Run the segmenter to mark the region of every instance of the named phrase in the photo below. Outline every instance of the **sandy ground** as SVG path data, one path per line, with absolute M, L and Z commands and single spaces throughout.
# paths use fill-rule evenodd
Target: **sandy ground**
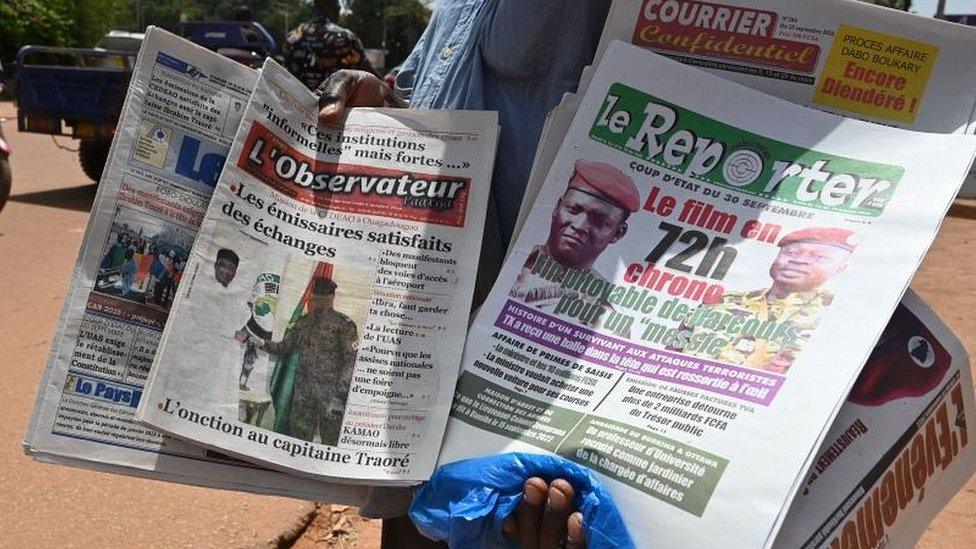
M 78 168 L 76 154 L 56 148 L 49 137 L 17 133 L 12 104 L 0 102 L 0 115 L 10 118 L 3 126 L 14 148 L 14 183 L 12 200 L 0 216 L 0 313 L 5 328 L 0 336 L 0 356 L 4 356 L 5 381 L 0 388 L 0 468 L 0 546 L 125 547 L 249 547 L 274 545 L 280 535 L 305 527 L 294 547 L 379 547 L 379 523 L 356 517 L 353 509 L 335 506 L 314 507 L 312 503 L 188 487 L 38 464 L 23 455 L 20 446 L 73 263 L 84 231 L 95 189 Z M 963 340 L 971 356 L 976 350 L 976 201 L 957 203 L 912 285 Z M 972 480 L 930 527 L 918 547 L 926 548 L 976 547 L 976 481 Z M 76 143 L 62 138 L 61 142 L 73 147 Z
M 45 359 L 55 329 L 63 296 L 85 229 L 95 187 L 80 171 L 76 154 L 56 148 L 50 137 L 17 133 L 13 105 L 0 102 L 0 115 L 9 118 L 2 126 L 13 147 L 12 166 L 14 177 L 12 198 L 0 216 L 0 313 L 4 328 L 0 335 L 0 348 L 4 373 L 0 391 L 0 487 L 0 547 L 261 547 L 273 545 L 282 534 L 302 528 L 314 509 L 314 503 L 176 485 L 35 463 L 23 454 L 21 445 Z M 75 148 L 76 142 L 59 138 L 61 142 Z

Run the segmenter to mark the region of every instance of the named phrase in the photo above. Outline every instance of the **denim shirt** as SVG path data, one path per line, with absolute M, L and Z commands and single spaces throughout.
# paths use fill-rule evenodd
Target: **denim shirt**
M 592 62 L 611 0 L 440 0 L 426 30 L 403 65 L 397 79 L 397 88 L 408 98 L 412 108 L 485 110 L 498 111 L 501 129 L 493 179 L 487 232 L 496 231 L 503 250 L 510 241 L 545 117 L 566 92 L 574 91 L 583 68 Z

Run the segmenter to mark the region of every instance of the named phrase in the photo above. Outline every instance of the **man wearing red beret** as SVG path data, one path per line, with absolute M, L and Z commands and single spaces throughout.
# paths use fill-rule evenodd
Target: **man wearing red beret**
M 833 294 L 823 287 L 829 280 L 843 271 L 858 243 L 858 237 L 849 230 L 837 228 L 808 228 L 795 231 L 782 238 L 779 243 L 780 251 L 770 267 L 771 287 L 759 290 L 726 294 L 719 303 L 703 306 L 714 312 L 746 319 L 735 324 L 740 328 L 738 332 L 732 332 L 726 328 L 709 328 L 704 325 L 685 328 L 692 330 L 694 335 L 711 331 L 715 336 L 728 342 L 716 353 L 706 354 L 704 349 L 686 354 L 783 374 L 788 370 L 819 323 L 822 310 L 832 302 Z M 732 326 L 730 322 L 721 322 L 722 326 Z
M 628 216 L 639 209 L 640 201 L 638 191 L 632 180 L 618 168 L 602 162 L 577 160 L 566 190 L 559 199 L 552 213 L 549 235 L 545 243 L 533 248 L 509 295 L 543 310 L 553 309 L 563 297 L 569 294 L 589 303 L 600 303 L 609 309 L 610 305 L 575 290 L 562 288 L 558 281 L 569 272 L 576 270 L 589 271 L 595 278 L 604 279 L 593 267 L 597 259 L 608 246 L 618 241 L 626 234 Z M 544 279 L 537 268 L 545 264 L 538 262 L 552 262 L 562 273 L 557 277 L 549 273 Z

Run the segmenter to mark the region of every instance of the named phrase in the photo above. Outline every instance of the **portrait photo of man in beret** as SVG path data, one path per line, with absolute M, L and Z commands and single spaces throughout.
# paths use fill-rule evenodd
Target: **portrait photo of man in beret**
M 711 331 L 715 337 L 728 341 L 716 354 L 702 349 L 685 354 L 777 373 L 786 373 L 819 324 L 823 310 L 832 304 L 835 295 L 825 287 L 829 281 L 844 271 L 859 242 L 858 236 L 850 230 L 830 227 L 816 227 L 797 230 L 786 235 L 778 242 L 779 252 L 768 269 L 772 282 L 769 287 L 751 291 L 726 293 L 718 303 L 702 305 L 711 311 L 740 318 L 736 325 L 743 326 L 750 320 L 756 320 L 752 326 L 765 326 L 756 333 L 749 333 L 745 330 L 734 334 L 723 328 L 715 329 L 700 324 L 692 327 L 685 325 L 680 329 L 691 331 L 691 337 Z
M 628 217 L 639 209 L 640 201 L 638 190 L 631 178 L 619 169 L 609 164 L 587 160 L 577 160 L 565 190 L 558 200 L 553 210 L 547 240 L 532 249 L 509 295 L 541 310 L 550 311 L 568 294 L 588 302 L 599 302 L 599 299 L 571 289 L 562 288 L 557 280 L 574 270 L 588 271 L 595 278 L 606 279 L 593 267 L 606 248 L 621 240 L 628 231 Z M 546 277 L 540 276 L 539 267 L 547 264 L 551 267 L 555 266 L 560 273 L 555 276 L 551 272 Z M 609 308 L 610 304 L 600 303 Z

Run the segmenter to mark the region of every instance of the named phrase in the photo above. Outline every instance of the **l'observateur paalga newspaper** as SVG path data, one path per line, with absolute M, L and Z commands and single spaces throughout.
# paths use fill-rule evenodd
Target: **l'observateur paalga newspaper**
M 144 385 L 175 295 L 186 282 L 185 271 L 190 251 L 256 79 L 257 72 L 161 30 L 150 28 L 139 54 L 116 135 L 74 271 L 24 444 L 25 450 L 39 460 L 179 482 L 368 506 L 369 489 L 313 482 L 257 467 L 166 436 L 137 422 L 133 416 L 144 395 Z M 372 511 L 383 514 L 381 501 Z
M 851 0 L 782 0 L 775 2 L 756 0 L 615 0 L 608 16 L 596 60 L 614 39 L 620 39 L 795 103 L 888 125 L 936 133 L 975 133 L 976 98 L 972 84 L 976 78 L 976 29 Z M 971 174 L 962 192 L 966 196 L 976 196 L 976 178 Z
M 976 464 L 972 378 L 965 350 L 944 324 L 910 289 L 893 315 L 819 450 L 790 508 L 774 546 L 780 548 L 866 549 L 875 547 L 912 548 L 929 523 L 956 492 L 966 483 Z
M 339 127 L 317 126 L 317 98 L 276 63 L 268 60 L 257 83 L 191 256 L 138 413 L 142 420 L 165 431 L 229 453 L 297 473 L 381 484 L 410 484 L 425 480 L 433 469 L 450 406 L 467 325 L 482 233 L 497 135 L 496 113 L 354 109 Z
M 608 48 L 498 281 L 471 329 L 441 462 L 511 450 L 550 451 L 586 465 L 606 476 L 635 539 L 653 540 L 658 547 L 707 546 L 719 538 L 729 547 L 769 546 L 813 454 L 932 239 L 974 156 L 974 137 L 922 134 L 864 123 L 796 106 L 619 42 Z

